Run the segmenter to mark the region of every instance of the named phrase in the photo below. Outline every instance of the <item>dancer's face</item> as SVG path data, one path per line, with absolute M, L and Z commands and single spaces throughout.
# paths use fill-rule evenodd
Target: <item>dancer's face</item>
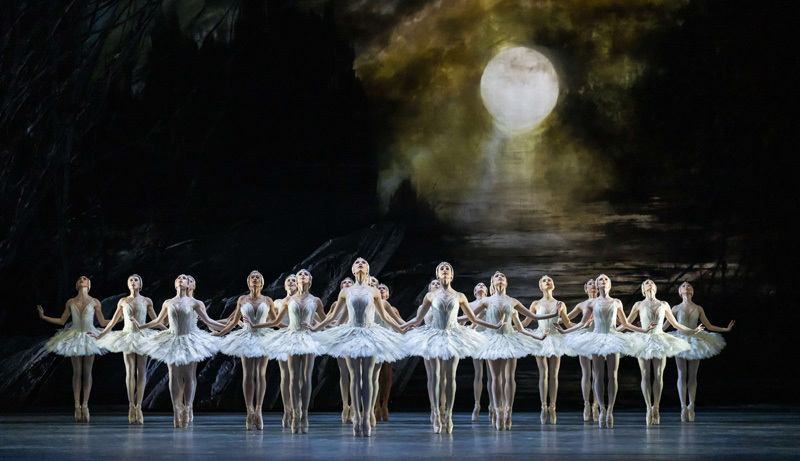
M 76 290 L 80 290 L 82 288 L 86 288 L 87 290 L 91 288 L 91 281 L 85 276 L 81 276 L 77 279 L 76 284 Z
M 252 271 L 249 275 L 247 280 L 249 288 L 256 291 L 262 289 L 264 284 L 263 276 L 260 272 L 256 271 Z
M 180 274 L 175 280 L 175 284 L 174 284 L 176 289 L 188 289 L 189 287 L 189 281 L 188 277 L 184 274 Z
M 433 280 L 429 285 L 429 292 L 433 292 L 438 290 L 441 289 L 442 285 L 441 284 L 438 280 Z
M 492 284 L 496 291 L 500 291 L 506 288 L 508 284 L 506 276 L 503 274 L 498 272 L 493 275 L 492 280 Z
M 188 291 L 190 294 L 194 292 L 196 288 L 196 283 L 195 279 L 191 276 L 187 276 L 188 280 Z
M 355 275 L 365 275 L 369 274 L 369 265 L 365 259 L 359 257 L 354 261 L 352 268 L 352 273 Z
M 286 291 L 288 294 L 292 294 L 297 291 L 297 283 L 296 276 L 294 275 L 289 275 L 285 280 L 284 286 Z
M 642 292 L 645 296 L 649 293 L 655 296 L 657 289 L 655 283 L 651 280 L 648 279 L 642 283 L 642 288 L 641 286 Z
M 596 297 L 598 293 L 597 285 L 596 284 L 594 279 L 590 279 L 585 286 L 585 291 L 589 297 Z
M 341 289 L 348 288 L 352 287 L 354 285 L 354 281 L 352 279 L 348 278 L 347 278 L 343 280 L 341 284 Z
M 129 289 L 130 290 L 132 291 L 141 290 L 142 286 L 142 282 L 140 277 L 136 275 L 133 275 L 128 278 L 127 284 Z
M 310 286 L 311 284 L 311 280 L 312 280 L 310 272 L 304 269 L 299 271 L 296 275 L 298 287 L 299 285 Z
M 374 288 L 378 288 L 379 284 L 378 279 L 374 277 L 370 277 L 370 286 Z
M 597 277 L 596 281 L 598 292 L 603 292 L 606 296 L 610 292 L 611 282 L 609 278 L 605 274 Z
M 540 289 L 542 292 L 555 289 L 554 288 L 554 283 L 552 279 L 548 276 L 545 275 L 540 279 L 539 284 Z
M 684 282 L 680 285 L 679 290 L 679 295 L 682 296 L 693 296 L 694 291 L 692 285 L 687 282 Z
M 439 281 L 444 283 L 448 283 L 452 282 L 454 276 L 452 267 L 448 264 L 440 264 L 437 269 L 436 274 Z
M 382 299 L 384 300 L 388 299 L 389 295 L 389 290 L 387 286 L 385 285 L 379 285 L 378 289 L 379 289 L 381 296 Z
M 488 292 L 486 285 L 482 283 L 479 283 L 475 286 L 474 290 L 474 294 L 476 297 L 481 296 L 487 296 Z

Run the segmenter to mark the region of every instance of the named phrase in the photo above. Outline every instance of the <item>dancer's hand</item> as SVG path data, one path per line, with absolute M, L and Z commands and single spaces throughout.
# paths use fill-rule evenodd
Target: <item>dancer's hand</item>
M 501 318 L 497 325 L 495 329 L 500 329 L 505 323 L 505 313 Z
M 44 318 L 44 313 L 43 308 L 41 305 L 37 305 L 37 309 L 40 320 Z
M 243 315 L 240 321 L 244 323 L 252 326 L 252 321 L 251 323 L 250 319 Z
M 656 323 L 653 323 L 649 325 L 649 327 L 645 330 L 648 332 L 649 332 L 654 329 L 657 325 Z
M 129 320 L 138 328 L 142 327 L 141 326 L 141 325 L 136 318 L 132 317 L 130 317 Z
M 543 338 L 542 339 L 546 338 L 548 336 L 550 328 L 549 330 L 549 328 L 545 330 L 543 334 Z
M 701 324 L 702 325 L 700 325 L 692 331 L 692 334 L 696 334 L 705 329 L 705 326 Z
M 222 337 L 221 330 L 219 331 L 215 331 L 211 333 L 211 335 L 217 337 Z
M 403 328 L 405 332 L 406 332 L 410 331 L 418 327 L 415 325 L 407 325 Z
M 555 324 L 554 327 L 558 332 L 563 334 L 566 330 L 567 329 L 563 328 L 560 324 Z
M 728 326 L 728 327 L 723 329 L 724 332 L 730 332 L 732 328 L 735 323 L 735 320 L 731 320 Z

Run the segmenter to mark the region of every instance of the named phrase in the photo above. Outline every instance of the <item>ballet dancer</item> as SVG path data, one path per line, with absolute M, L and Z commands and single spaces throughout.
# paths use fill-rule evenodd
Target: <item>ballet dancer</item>
M 288 364 L 286 360 L 277 359 L 280 371 L 280 383 L 281 397 L 283 409 L 282 427 L 287 428 L 291 426 L 292 410 L 290 396 L 290 385 Z M 287 295 L 282 299 L 273 303 L 273 311 L 271 317 L 273 319 L 277 318 L 280 306 L 297 292 L 296 274 L 291 274 L 284 280 L 284 288 Z M 281 321 L 279 328 L 286 328 L 289 324 L 289 319 L 287 315 Z
M 324 307 L 320 299 L 309 292 L 312 285 L 312 274 L 306 269 L 301 269 L 296 275 L 297 292 L 284 300 L 275 320 L 264 323 L 251 325 L 255 328 L 272 328 L 280 325 L 283 318 L 288 315 L 290 325 L 267 340 L 271 355 L 279 360 L 286 360 L 289 371 L 290 392 L 289 392 L 292 414 L 290 427 L 293 434 L 308 432 L 308 415 L 312 383 L 312 375 L 315 357 L 326 353 L 321 344 L 306 326 L 317 316 L 324 318 Z M 245 317 L 244 322 L 251 323 L 249 319 Z
M 146 324 L 141 324 L 133 316 L 129 320 L 140 329 L 153 328 L 168 319 L 169 328 L 146 338 L 143 342 L 145 354 L 168 365 L 170 393 L 173 407 L 173 427 L 187 428 L 192 412 L 195 382 L 196 363 L 212 356 L 218 351 L 218 339 L 209 333 L 198 328 L 197 323 L 198 318 L 213 329 L 222 329 L 226 326 L 208 317 L 203 303 L 189 296 L 189 276 L 182 274 L 175 279 L 176 296 L 164 302 L 157 318 Z
M 452 433 L 452 412 L 456 388 L 455 380 L 457 366 L 460 358 L 476 356 L 487 343 L 484 335 L 457 323 L 459 308 L 463 310 L 471 323 L 498 330 L 504 323 L 503 319 L 494 324 L 478 319 L 474 314 L 465 296 L 461 293 L 454 290 L 451 285 L 455 273 L 450 263 L 442 262 L 436 267 L 436 275 L 441 285 L 440 289 L 425 295 L 422 305 L 415 318 L 405 323 L 401 328 L 420 326 L 429 310 L 433 310 L 432 323 L 407 333 L 407 347 L 410 355 L 417 355 L 432 360 L 434 378 L 434 398 L 431 405 L 435 407 L 433 426 L 434 433 Z M 441 395 L 439 386 L 441 379 L 445 379 L 445 409 L 444 428 L 442 426 L 438 404 Z
M 340 372 L 340 378 L 339 385 L 342 402 L 342 410 L 341 417 L 342 423 L 352 422 L 353 413 L 351 404 L 352 400 L 350 393 L 350 376 L 345 357 L 336 357 L 337 364 Z M 346 277 L 340 284 L 340 290 L 353 286 L 354 282 L 350 277 Z M 339 315 L 332 325 L 337 326 L 342 323 L 342 318 L 347 312 Z M 332 303 L 328 313 L 329 315 L 333 313 L 336 302 Z
M 611 281 L 604 273 L 595 279 L 599 295 L 585 306 L 585 313 L 580 322 L 572 327 L 564 329 L 557 323 L 554 328 L 564 335 L 580 330 L 594 320 L 594 330 L 565 338 L 566 344 L 580 355 L 591 356 L 593 369 L 593 387 L 599 407 L 599 427 L 613 428 L 613 410 L 618 389 L 617 378 L 620 355 L 635 356 L 640 346 L 635 339 L 616 330 L 617 319 L 626 328 L 645 334 L 655 328 L 655 323 L 646 328 L 637 327 L 628 323 L 620 300 L 610 297 Z M 604 405 L 604 389 L 603 384 L 605 371 L 604 366 L 608 371 L 608 406 Z
M 402 336 L 403 331 L 386 311 L 379 290 L 370 286 L 369 265 L 363 258 L 357 258 L 351 267 L 356 284 L 340 291 L 332 314 L 311 328 L 314 332 L 324 328 L 339 316 L 341 310 L 348 309 L 347 323 L 319 333 L 329 355 L 335 357 L 345 357 L 350 372 L 354 411 L 353 430 L 354 436 L 371 436 L 371 420 L 374 415 L 373 401 L 376 390 L 373 385 L 374 369 L 377 362 L 392 362 L 405 357 Z M 375 310 L 386 324 L 397 333 L 375 324 Z
M 376 393 L 378 403 L 375 407 L 375 418 L 384 421 L 389 421 L 388 402 L 393 382 L 392 369 L 394 362 L 382 362 L 379 374 L 379 382 Z M 388 302 L 390 291 L 387 285 L 379 283 L 378 287 L 386 313 L 392 317 L 398 325 L 405 322 L 400 316 L 398 310 Z M 388 326 L 381 320 L 380 325 L 388 328 Z M 377 317 L 375 323 L 381 318 Z
M 696 333 L 704 329 L 702 325 L 692 329 L 678 323 L 671 311 L 668 303 L 657 299 L 656 294 L 657 289 L 655 283 L 648 279 L 642 283 L 641 290 L 646 299 L 635 303 L 627 319 L 630 325 L 639 315 L 642 326 L 655 322 L 656 328 L 645 334 L 638 334 L 642 344 L 636 355 L 639 364 L 641 375 L 641 387 L 646 406 L 646 425 L 660 424 L 659 406 L 663 388 L 663 372 L 668 358 L 690 349 L 689 343 L 682 339 L 665 333 L 663 329 L 665 319 L 675 328 L 683 332 Z M 652 382 L 651 379 L 651 364 L 652 366 Z
M 700 323 L 710 331 L 701 331 L 693 334 L 680 330 L 669 333 L 683 339 L 689 343 L 690 349 L 675 356 L 678 373 L 678 391 L 681 403 L 681 422 L 695 421 L 695 399 L 697 387 L 697 376 L 700 360 L 709 358 L 719 354 L 726 344 L 722 336 L 716 333 L 730 332 L 735 322 L 731 320 L 727 328 L 714 326 L 708 319 L 703 309 L 692 301 L 694 291 L 691 284 L 684 282 L 679 288 L 679 294 L 683 301 L 670 309 L 679 323 L 689 328 L 694 328 Z
M 101 327 L 105 327 L 108 323 L 102 313 L 100 300 L 90 296 L 91 282 L 86 276 L 80 276 L 76 283 L 77 296 L 68 300 L 60 318 L 44 316 L 44 310 L 41 305 L 37 305 L 38 317 L 47 322 L 58 325 L 65 325 L 68 319 L 72 316 L 72 323 L 70 327 L 61 330 L 45 343 L 44 347 L 47 351 L 70 358 L 73 370 L 72 385 L 74 404 L 74 417 L 76 422 L 90 422 L 88 403 L 92 385 L 92 369 L 95 356 L 105 353 L 98 345 L 96 339 L 88 334 L 97 332 L 93 324 L 95 317 Z M 81 390 L 83 394 L 83 399 L 81 403 Z
M 220 342 L 220 352 L 235 357 L 241 357 L 243 376 L 242 387 L 247 411 L 246 430 L 263 430 L 262 406 L 266 389 L 266 373 L 268 361 L 269 347 L 267 339 L 276 333 L 270 329 L 253 329 L 246 322 L 241 329 L 226 336 L 239 322 L 242 317 L 246 317 L 253 323 L 263 323 L 272 319 L 273 305 L 272 299 L 260 293 L 264 285 L 264 279 L 262 273 L 253 270 L 247 278 L 249 294 L 240 296 L 235 309 L 225 328 L 217 332 L 213 336 L 224 336 Z
M 596 394 L 594 397 L 594 403 L 591 403 L 591 398 L 593 394 L 592 383 L 592 371 L 591 356 L 580 355 L 578 356 L 582 374 L 581 381 L 581 388 L 584 401 L 584 410 L 583 417 L 585 422 L 591 419 L 596 422 L 599 418 L 598 404 Z M 565 326 L 568 328 L 575 325 L 570 321 L 579 314 L 586 317 L 586 308 L 590 302 L 598 296 L 598 291 L 594 279 L 589 279 L 584 286 L 588 299 L 577 304 L 567 315 L 570 322 L 565 322 Z M 592 321 L 589 326 L 574 333 L 576 335 L 593 331 L 594 326 Z
M 116 310 L 104 330 L 100 334 L 88 333 L 98 340 L 98 346 L 112 352 L 122 352 L 126 371 L 126 386 L 129 405 L 128 419 L 130 424 L 135 423 L 143 424 L 143 414 L 141 408 L 146 382 L 146 372 L 148 357 L 144 351 L 144 341 L 147 336 L 157 333 L 153 330 L 140 331 L 129 319 L 134 316 L 140 323 L 146 323 L 148 316 L 151 320 L 156 318 L 152 300 L 139 294 L 143 287 L 142 278 L 137 273 L 128 277 L 127 285 L 131 294 L 119 300 Z M 124 328 L 120 331 L 109 332 L 122 319 Z M 158 327 L 164 329 L 163 324 Z
M 539 391 L 541 403 L 541 409 L 540 418 L 541 424 L 547 424 L 549 415 L 549 424 L 556 424 L 556 404 L 558 388 L 558 376 L 562 356 L 576 356 L 575 352 L 564 344 L 564 336 L 552 327 L 559 319 L 566 324 L 569 324 L 565 303 L 553 298 L 554 283 L 551 277 L 544 275 L 539 279 L 539 288 L 543 295 L 541 299 L 532 302 L 530 310 L 540 315 L 554 313 L 558 316 L 538 322 L 537 333 L 542 334 L 546 331 L 552 331 L 541 343 L 540 353 L 535 354 L 539 373 Z M 527 326 L 532 319 L 528 317 L 523 324 Z
M 434 386 L 436 383 L 435 373 L 433 367 L 433 359 L 428 359 L 423 357 L 423 361 L 426 372 L 429 401 L 431 404 L 431 411 L 430 418 L 431 424 L 433 424 L 435 414 L 437 414 L 434 410 L 435 395 Z M 439 401 L 438 399 L 439 410 L 438 414 L 440 419 L 440 426 L 444 426 L 445 404 L 445 384 L 446 380 L 443 376 L 439 381 Z M 438 280 L 434 280 L 429 283 L 428 289 L 428 293 L 435 292 L 441 288 L 441 284 Z M 432 321 L 434 311 L 430 310 L 424 316 L 423 321 L 425 325 L 429 325 Z M 416 314 L 412 319 L 421 312 L 422 306 L 421 303 Z

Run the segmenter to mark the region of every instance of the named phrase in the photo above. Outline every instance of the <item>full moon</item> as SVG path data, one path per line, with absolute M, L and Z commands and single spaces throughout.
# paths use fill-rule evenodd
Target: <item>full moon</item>
M 511 134 L 520 133 L 531 129 L 545 119 L 555 106 L 559 92 L 558 78 L 554 66 L 544 55 L 532 49 L 524 47 L 515 47 L 500 52 L 491 59 L 483 71 L 480 86 L 482 100 L 498 127 L 503 131 Z

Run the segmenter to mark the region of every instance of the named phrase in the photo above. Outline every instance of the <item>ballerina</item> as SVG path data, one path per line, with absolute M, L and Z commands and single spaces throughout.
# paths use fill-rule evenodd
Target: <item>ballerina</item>
M 350 376 L 345 357 L 336 357 L 337 364 L 340 372 L 340 379 L 339 384 L 342 403 L 342 410 L 341 417 L 342 423 L 351 422 L 353 413 L 351 404 L 352 400 L 350 393 Z M 350 277 L 346 277 L 340 284 L 340 290 L 353 286 L 354 282 Z M 335 322 L 337 324 L 342 323 L 342 318 L 344 314 L 340 313 Z M 329 315 L 333 313 L 336 302 L 333 302 L 329 310 Z
M 426 372 L 429 401 L 431 404 L 430 420 L 433 425 L 435 413 L 434 409 L 435 395 L 434 387 L 436 383 L 435 373 L 432 359 L 428 359 L 423 357 L 423 361 Z M 446 380 L 443 376 L 439 381 L 439 398 L 438 402 L 439 410 L 438 414 L 440 419 L 440 426 L 444 426 L 445 404 L 445 384 Z M 435 292 L 441 288 L 441 284 L 438 280 L 434 280 L 429 283 L 428 289 L 428 293 Z M 423 320 L 425 325 L 429 325 L 432 321 L 434 311 L 430 310 L 424 316 Z M 412 319 L 421 313 L 422 305 L 420 305 L 415 316 Z
M 362 435 L 367 437 L 371 435 L 371 419 L 374 415 L 373 403 L 375 390 L 373 384 L 374 369 L 377 362 L 393 362 L 405 357 L 402 341 L 402 336 L 375 324 L 373 312 L 377 310 L 379 316 L 392 329 L 399 333 L 404 333 L 384 308 L 379 291 L 369 285 L 369 264 L 362 258 L 358 258 L 351 267 L 356 284 L 340 291 L 333 311 L 326 319 L 310 328 L 314 332 L 324 328 L 336 318 L 343 309 L 347 308 L 348 312 L 347 323 L 320 333 L 321 340 L 326 346 L 328 355 L 335 357 L 345 357 L 350 372 L 354 411 L 353 426 L 354 436 Z
M 648 279 L 642 283 L 641 290 L 646 299 L 635 303 L 627 319 L 630 325 L 639 315 L 642 324 L 655 323 L 656 327 L 645 335 L 639 334 L 642 346 L 636 354 L 639 364 L 641 375 L 641 387 L 646 406 L 646 425 L 660 424 L 659 406 L 663 388 L 663 372 L 666 365 L 666 359 L 690 349 L 689 343 L 677 337 L 668 334 L 663 331 L 663 327 L 665 318 L 674 328 L 682 331 L 696 333 L 703 329 L 702 325 L 694 329 L 689 328 L 677 322 L 666 302 L 659 300 L 655 297 L 657 289 L 655 283 Z M 651 385 L 651 363 L 653 372 Z
M 243 392 L 247 411 L 246 424 L 246 430 L 256 429 L 263 430 L 263 422 L 262 408 L 266 388 L 266 373 L 268 361 L 269 350 L 265 340 L 275 333 L 270 329 L 253 329 L 246 322 L 240 330 L 226 336 L 239 322 L 242 317 L 247 317 L 252 323 L 262 323 L 272 318 L 273 302 L 268 296 L 262 295 L 261 291 L 264 285 L 263 275 L 257 271 L 252 271 L 247 278 L 249 294 L 240 296 L 235 309 L 225 328 L 217 332 L 213 336 L 225 336 L 220 342 L 220 352 L 228 355 L 241 357 L 243 373 Z
M 282 427 L 286 428 L 291 426 L 292 410 L 290 396 L 290 391 L 289 368 L 286 360 L 277 359 L 280 371 L 280 383 L 281 397 L 283 409 Z M 289 298 L 297 292 L 296 276 L 293 274 L 289 274 L 284 281 L 284 288 L 287 295 L 282 299 L 273 303 L 273 311 L 270 318 L 276 318 L 280 307 Z M 280 328 L 288 327 L 289 323 L 288 315 L 281 320 Z
M 292 410 L 291 423 L 291 432 L 307 434 L 308 430 L 308 413 L 310 402 L 313 368 L 316 355 L 324 355 L 325 351 L 320 341 L 309 330 L 306 324 L 316 317 L 324 318 L 324 307 L 320 299 L 309 292 L 312 282 L 312 275 L 307 269 L 301 269 L 296 275 L 297 292 L 283 300 L 277 317 L 272 321 L 254 325 L 248 318 L 244 318 L 245 323 L 251 323 L 253 328 L 269 328 L 279 326 L 283 318 L 288 314 L 289 326 L 272 337 L 265 340 L 269 346 L 271 355 L 279 360 L 286 360 L 289 372 L 290 391 L 289 398 Z
M 541 403 L 541 409 L 540 418 L 541 424 L 546 424 L 549 416 L 549 424 L 556 424 L 556 404 L 558 388 L 558 375 L 562 356 L 575 356 L 576 354 L 573 350 L 565 345 L 563 335 L 557 331 L 553 332 L 541 342 L 540 352 L 535 354 L 539 373 L 539 391 Z M 543 295 L 541 299 L 532 302 L 530 310 L 541 315 L 555 313 L 565 325 L 569 323 L 565 304 L 553 297 L 554 283 L 551 277 L 544 275 L 539 279 L 539 288 Z M 553 324 L 558 320 L 555 316 L 546 320 L 538 322 L 537 332 L 541 334 L 552 329 Z M 527 326 L 532 319 L 528 317 L 523 324 Z
M 98 333 L 93 324 L 93 319 L 97 318 L 99 325 L 105 327 L 109 322 L 103 317 L 100 300 L 90 296 L 91 282 L 86 276 L 80 276 L 76 283 L 77 295 L 66 302 L 65 310 L 60 318 L 49 317 L 44 315 L 44 310 L 41 305 L 37 305 L 38 317 L 47 322 L 58 325 L 65 325 L 68 319 L 72 317 L 71 327 L 60 330 L 49 340 L 44 345 L 45 350 L 70 358 L 73 370 L 72 385 L 74 404 L 74 416 L 76 422 L 90 422 L 88 403 L 92 385 L 92 367 L 96 355 L 101 355 L 105 353 L 98 345 L 97 340 L 88 333 Z M 81 390 L 83 394 L 83 399 L 81 403 Z
M 599 427 L 613 428 L 613 410 L 618 389 L 617 378 L 620 354 L 634 357 L 641 346 L 633 339 L 617 331 L 616 326 L 617 319 L 626 328 L 645 334 L 655 328 L 655 323 L 645 329 L 629 324 L 626 319 L 621 301 L 609 296 L 611 281 L 604 273 L 596 278 L 597 288 L 599 292 L 598 297 L 590 301 L 584 310 L 585 314 L 579 323 L 566 330 L 556 323 L 555 327 L 561 334 L 568 334 L 579 330 L 594 321 L 594 331 L 565 338 L 566 345 L 574 350 L 580 355 L 590 355 L 592 359 L 594 392 L 599 406 Z M 607 368 L 609 374 L 608 387 L 608 405 L 604 406 L 604 364 Z
M 407 347 L 410 355 L 417 355 L 432 360 L 435 380 L 433 388 L 435 395 L 431 405 L 435 407 L 433 431 L 440 434 L 443 429 L 447 433 L 452 433 L 452 412 L 456 388 L 455 380 L 458 361 L 463 357 L 476 356 L 487 343 L 484 335 L 457 323 L 458 309 L 462 309 L 471 323 L 498 330 L 504 323 L 503 319 L 495 324 L 478 319 L 474 314 L 465 296 L 461 293 L 454 290 L 451 285 L 454 274 L 452 266 L 446 262 L 441 262 L 436 269 L 436 276 L 441 284 L 441 288 L 425 295 L 422 305 L 415 318 L 405 323 L 401 328 L 420 325 L 428 311 L 433 307 L 432 323 L 409 332 L 407 338 Z M 440 412 L 437 404 L 440 400 L 440 382 L 445 379 L 445 422 L 443 428 L 440 419 Z
M 388 402 L 391 391 L 393 378 L 392 373 L 393 362 L 386 361 L 381 364 L 379 374 L 379 383 L 375 391 L 377 402 L 375 408 L 375 418 L 384 421 L 389 421 Z M 379 283 L 378 287 L 385 310 L 388 315 L 392 317 L 395 323 L 399 324 L 404 322 L 400 316 L 398 310 L 388 302 L 390 291 L 387 285 Z M 377 315 L 375 321 L 384 327 L 389 328 Z
M 143 414 L 141 408 L 146 382 L 146 372 L 148 357 L 144 351 L 144 339 L 157 332 L 150 330 L 141 331 L 130 320 L 131 316 L 143 323 L 149 318 L 154 320 L 156 316 L 151 299 L 140 294 L 143 284 L 142 278 L 137 273 L 128 277 L 127 284 L 130 291 L 130 295 L 119 300 L 117 309 L 103 331 L 99 334 L 88 333 L 98 340 L 98 346 L 112 352 L 122 352 L 126 371 L 126 386 L 129 403 L 128 419 L 129 423 L 136 423 L 143 424 Z M 122 319 L 124 328 L 120 331 L 109 332 L 109 330 Z
M 703 309 L 692 301 L 694 291 L 691 284 L 684 282 L 679 288 L 679 294 L 683 301 L 670 309 L 678 322 L 689 328 L 695 328 L 699 322 L 712 332 L 702 331 L 690 335 L 681 330 L 670 332 L 673 336 L 681 338 L 689 343 L 690 349 L 675 356 L 678 373 L 678 391 L 681 403 L 681 422 L 695 421 L 695 400 L 697 385 L 697 376 L 700 360 L 709 358 L 719 354 L 726 344 L 722 336 L 716 333 L 730 332 L 735 322 L 731 320 L 727 328 L 714 326 L 707 318 Z
M 498 270 L 492 277 L 493 295 L 478 302 L 475 315 L 485 312 L 486 321 L 493 322 L 510 317 L 510 321 L 497 330 L 486 330 L 482 333 L 487 337 L 487 345 L 475 357 L 487 360 L 492 378 L 491 390 L 495 425 L 496 430 L 510 430 L 512 425 L 512 413 L 516 388 L 515 373 L 518 358 L 540 353 L 542 346 L 538 341 L 532 341 L 529 336 L 540 341 L 547 337 L 549 330 L 544 330 L 540 336 L 524 329 L 518 315 L 520 313 L 531 319 L 542 320 L 554 317 L 556 313 L 538 315 L 527 309 L 517 300 L 506 294 L 508 284 L 506 276 Z
M 599 418 L 598 403 L 596 395 L 594 397 L 595 402 L 591 404 L 591 396 L 593 395 L 592 384 L 592 371 L 591 356 L 578 355 L 582 374 L 581 381 L 581 388 L 584 401 L 584 410 L 583 417 L 585 422 L 591 419 L 597 422 Z M 591 301 L 598 296 L 598 291 L 594 279 L 590 279 L 584 286 L 588 299 L 577 304 L 567 315 L 569 320 L 573 319 L 579 314 L 586 317 L 586 308 Z M 593 331 L 593 322 L 589 326 L 576 332 L 575 335 Z M 571 321 L 565 322 L 565 326 L 568 328 L 574 325 Z
M 212 356 L 217 352 L 219 339 L 197 327 L 197 317 L 213 329 L 224 329 L 224 325 L 209 318 L 203 303 L 189 296 L 189 276 L 182 274 L 175 279 L 176 296 L 164 302 L 157 318 L 146 324 L 140 324 L 136 318 L 130 317 L 131 322 L 140 329 L 153 328 L 168 319 L 169 329 L 145 338 L 143 349 L 147 355 L 168 365 L 170 393 L 173 407 L 173 427 L 187 427 L 192 413 L 194 392 L 193 375 L 196 369 L 196 363 Z

